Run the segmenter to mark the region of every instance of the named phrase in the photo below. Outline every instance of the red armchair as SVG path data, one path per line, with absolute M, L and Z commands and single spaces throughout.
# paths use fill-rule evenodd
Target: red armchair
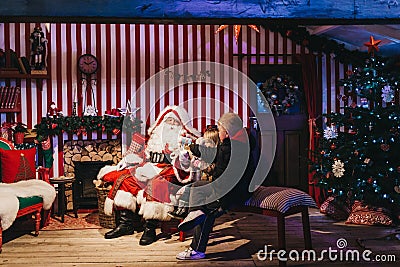
M 19 206 L 16 218 L 32 214 L 35 218 L 35 229 L 34 234 L 36 237 L 39 233 L 39 231 L 42 221 L 42 227 L 48 224 L 50 212 L 47 210 L 43 210 L 43 198 L 39 196 L 33 196 L 31 197 L 18 197 Z M 49 182 L 49 169 L 47 168 L 40 167 L 37 169 L 38 175 L 37 175 L 38 179 Z M 0 148 L 7 150 L 11 150 L 15 147 L 7 140 L 0 137 Z M 2 239 L 3 229 L 1 221 L 1 216 L 0 219 L 0 254 L 2 250 Z M 5 169 L 5 166 L 1 166 L 1 168 Z M 9 203 L 3 203 L 3 205 L 7 205 Z M 3 178 L 3 176 L 0 177 Z

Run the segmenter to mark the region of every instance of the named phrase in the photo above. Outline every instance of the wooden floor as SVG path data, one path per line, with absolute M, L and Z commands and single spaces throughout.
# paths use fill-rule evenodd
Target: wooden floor
M 184 242 L 180 242 L 177 235 L 162 237 L 156 242 L 148 246 L 138 246 L 141 233 L 110 240 L 103 239 L 103 235 L 108 229 L 41 231 L 38 237 L 27 234 L 8 240 L 10 233 L 5 232 L 6 242 L 3 246 L 3 251 L 0 255 L 0 265 L 9 266 L 161 266 L 278 266 L 278 259 L 262 259 L 258 257 L 258 252 L 268 246 L 268 251 L 277 247 L 277 231 L 275 218 L 244 212 L 231 212 L 218 219 L 208 246 L 206 259 L 197 261 L 180 261 L 175 259 L 175 255 L 186 248 L 190 244 L 191 236 Z M 342 222 L 336 222 L 319 213 L 318 209 L 310 209 L 310 219 L 313 247 L 319 256 L 322 250 L 334 249 L 339 250 L 336 244 L 338 239 L 344 238 L 347 243 L 347 247 L 342 249 L 343 255 L 345 250 L 356 250 L 361 254 L 364 250 L 359 243 L 373 252 L 371 259 L 376 255 L 384 256 L 395 255 L 397 262 L 383 264 L 378 262 L 352 261 L 336 260 L 332 262 L 327 254 L 322 261 L 294 261 L 288 260 L 287 266 L 343 266 L 347 265 L 358 266 L 398 266 L 400 259 L 400 241 L 394 238 L 395 233 L 400 233 L 399 227 L 384 227 L 347 225 Z M 297 250 L 300 254 L 304 250 L 300 215 L 293 215 L 286 220 L 288 250 Z M 356 241 L 363 238 L 362 242 Z

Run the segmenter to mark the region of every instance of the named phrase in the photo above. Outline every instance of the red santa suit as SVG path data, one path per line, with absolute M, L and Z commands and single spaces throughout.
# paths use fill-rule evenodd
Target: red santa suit
M 145 220 L 152 219 L 163 221 L 169 220 L 168 212 L 173 210 L 173 201 L 171 201 L 171 196 L 175 195 L 176 185 L 183 185 L 189 183 L 191 179 L 189 175 L 190 167 L 190 160 L 185 155 L 181 144 L 182 140 L 182 134 L 184 139 L 190 138 L 194 140 L 200 136 L 200 133 L 192 127 L 190 118 L 186 110 L 178 106 L 167 106 L 159 115 L 156 121 L 148 130 L 149 137 L 143 153 L 126 155 L 123 159 L 117 166 L 107 167 L 101 170 L 98 176 L 107 182 L 112 182 L 113 186 L 106 199 L 104 210 L 106 214 L 111 214 L 114 207 L 136 211 L 137 204 L 140 205 L 139 213 Z M 161 157 L 168 157 L 172 160 L 168 164 L 164 161 L 157 163 L 150 161 L 156 152 Z M 165 122 L 170 118 L 181 125 L 172 125 Z

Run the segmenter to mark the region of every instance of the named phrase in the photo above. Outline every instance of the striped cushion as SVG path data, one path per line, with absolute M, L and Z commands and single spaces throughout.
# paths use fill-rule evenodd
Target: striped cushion
M 297 189 L 281 187 L 277 187 L 271 186 L 269 187 L 261 186 L 255 190 L 252 196 L 244 205 L 249 206 L 267 209 L 276 210 L 282 213 L 284 213 L 292 207 L 297 206 L 304 206 L 317 207 L 316 203 L 309 195 L 304 192 Z

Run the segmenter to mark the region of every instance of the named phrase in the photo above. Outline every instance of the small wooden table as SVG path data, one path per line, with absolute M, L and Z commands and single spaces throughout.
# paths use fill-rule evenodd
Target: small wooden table
M 56 189 L 58 202 L 57 201 L 58 207 L 57 216 L 61 216 L 61 222 L 64 222 L 64 216 L 67 210 L 67 206 L 65 193 L 67 188 L 73 190 L 73 184 L 75 180 L 75 177 L 69 177 L 62 176 L 58 177 L 53 177 L 49 179 L 51 184 L 54 185 L 55 189 Z M 76 219 L 78 217 L 77 214 L 76 209 L 74 209 L 74 214 Z

